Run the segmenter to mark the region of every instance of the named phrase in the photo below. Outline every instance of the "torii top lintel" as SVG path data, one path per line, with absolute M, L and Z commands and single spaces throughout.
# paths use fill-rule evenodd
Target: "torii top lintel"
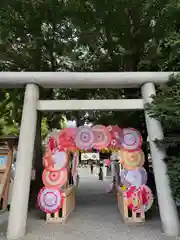
M 33 83 L 45 88 L 136 88 L 142 85 L 147 82 L 152 82 L 159 85 L 168 82 L 170 74 L 178 74 L 178 72 L 0 72 L 0 88 L 4 87 L 20 88 L 24 86 L 29 83 Z

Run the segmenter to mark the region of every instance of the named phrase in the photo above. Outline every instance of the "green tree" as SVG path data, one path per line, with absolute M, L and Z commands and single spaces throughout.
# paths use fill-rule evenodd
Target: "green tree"
M 47 135 L 49 131 L 47 121 L 46 117 L 45 119 L 44 117 L 41 121 L 41 133 L 42 139 L 46 139 L 45 138 Z
M 71 71 L 73 68 L 73 61 L 71 61 L 69 56 L 72 52 L 73 49 L 76 44 L 72 27 L 70 22 L 66 16 L 66 5 L 64 1 L 54 0 L 53 1 L 47 0 L 43 1 L 39 0 L 35 1 L 21 0 L 16 0 L 11 2 L 8 6 L 3 5 L 0 10 L 0 70 L 3 71 Z M 0 111 L 3 118 L 7 115 L 8 121 L 15 121 L 20 122 L 22 110 L 23 96 L 24 88 L 22 91 L 16 90 L 9 90 L 5 90 L 1 90 L 0 98 L 4 101 L 0 107 Z M 55 97 L 56 93 L 53 89 L 42 89 L 40 94 L 42 99 L 50 99 Z M 46 116 L 48 124 L 52 128 L 54 124 L 58 124 L 59 120 L 59 116 L 56 118 L 54 114 L 50 114 Z M 8 102 L 7 107 L 4 109 L 5 102 Z M 9 96 L 5 97 L 3 91 Z M 11 110 L 11 114 L 9 114 L 10 110 Z
M 169 70 L 175 70 L 175 61 L 179 59 L 178 50 L 179 45 L 178 36 L 179 10 L 178 1 L 174 0 L 147 1 L 137 0 L 116 1 L 75 0 L 69 1 L 49 0 L 41 1 L 15 0 L 7 6 L 3 5 L 0 10 L 0 69 L 3 71 L 136 71 L 153 70 L 161 71 L 162 69 Z M 77 99 L 132 98 L 140 97 L 138 89 L 98 89 L 94 90 L 86 89 L 81 90 L 77 89 L 41 89 L 41 99 Z M 116 119 L 118 124 L 126 124 L 132 126 L 136 126 L 135 122 L 139 123 L 138 128 L 143 129 L 143 114 L 132 113 L 108 112 L 91 111 L 89 115 L 91 121 L 96 121 L 103 122 L 105 117 L 111 123 Z M 19 121 L 22 109 L 23 93 L 21 93 L 19 102 L 15 102 L 17 97 L 17 91 L 6 91 L 10 94 L 13 111 Z M 61 114 L 52 114 L 48 113 L 43 116 L 46 117 L 49 129 L 59 126 Z M 76 119 L 80 125 L 86 120 L 84 111 L 80 112 L 64 112 L 68 119 Z M 132 121 L 127 120 L 129 117 Z

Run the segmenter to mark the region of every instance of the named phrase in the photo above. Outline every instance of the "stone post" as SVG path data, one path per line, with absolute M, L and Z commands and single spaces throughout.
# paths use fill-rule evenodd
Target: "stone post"
M 164 136 L 163 135 L 162 127 L 160 122 L 155 119 L 149 117 L 149 116 L 145 110 L 145 117 L 148 135 L 149 137 L 150 150 L 151 152 L 153 169 L 155 178 L 157 193 L 159 207 L 162 226 L 164 233 L 170 236 L 178 236 L 180 228 L 178 216 L 176 207 L 171 192 L 168 175 L 167 174 L 167 168 L 164 159 L 166 155 L 165 150 L 159 149 L 154 141 L 155 139 L 162 140 Z M 141 88 L 142 95 L 144 102 L 144 104 L 153 102 L 151 96 L 156 94 L 155 87 L 153 83 L 145 83 Z
M 24 103 L 21 123 L 18 148 L 17 155 L 16 172 L 14 182 L 11 204 L 8 223 L 7 236 L 8 239 L 19 239 L 23 237 L 26 233 L 26 226 L 28 207 L 29 196 L 31 176 L 32 164 L 33 158 L 34 146 L 36 131 L 37 114 L 36 105 L 37 101 L 39 98 L 39 87 L 34 84 L 28 84 L 25 90 Z

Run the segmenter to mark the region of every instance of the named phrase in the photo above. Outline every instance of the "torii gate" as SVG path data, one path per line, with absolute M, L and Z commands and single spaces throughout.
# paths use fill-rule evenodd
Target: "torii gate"
M 169 77 L 172 72 L 107 72 L 103 73 L 63 72 L 0 72 L 0 88 L 4 87 L 18 88 L 25 87 L 25 93 L 18 148 L 16 171 L 16 176 L 14 182 L 14 186 L 8 224 L 7 239 L 18 239 L 22 237 L 26 234 L 26 226 L 29 194 L 34 144 L 36 136 L 36 127 L 37 125 L 38 111 L 89 110 L 95 109 L 102 110 L 137 110 L 144 109 L 144 105 L 152 101 L 151 95 L 155 95 L 155 88 L 154 84 L 162 84 L 168 82 Z M 150 145 L 159 205 L 161 221 L 164 232 L 168 235 L 175 236 L 179 235 L 179 221 L 175 204 L 172 197 L 167 174 L 166 165 L 163 160 L 165 156 L 165 152 L 157 147 L 153 140 L 163 138 L 163 132 L 160 122 L 148 116 L 145 110 L 145 116 Z M 134 88 L 141 87 L 142 99 L 98 100 L 39 100 L 39 87 L 50 88 Z

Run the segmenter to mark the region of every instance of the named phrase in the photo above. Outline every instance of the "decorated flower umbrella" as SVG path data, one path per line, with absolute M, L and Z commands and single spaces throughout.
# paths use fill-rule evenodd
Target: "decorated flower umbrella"
M 140 167 L 134 170 L 130 170 L 122 169 L 121 172 L 121 180 L 124 186 L 125 185 L 127 187 L 131 186 L 131 185 L 136 187 L 138 188 L 142 185 L 146 184 L 147 180 L 147 174 L 146 170 L 142 167 Z
M 80 126 L 82 127 L 78 127 L 77 131 L 76 140 L 75 138 L 76 146 L 78 149 L 87 150 L 92 149 L 94 140 L 94 135 L 91 127 L 87 126 Z
M 42 180 L 45 187 L 46 186 L 48 188 L 53 188 L 58 189 L 64 185 L 65 185 L 68 179 L 68 173 L 67 168 L 64 168 L 58 171 L 51 171 L 47 169 L 44 169 L 42 176 Z
M 37 200 L 39 208 L 43 211 L 47 213 L 54 213 L 56 212 L 62 207 L 63 203 L 63 195 L 61 191 L 57 189 L 51 189 L 44 187 L 39 191 L 39 192 Z
M 98 150 L 103 149 L 108 147 L 111 141 L 111 136 L 108 129 L 105 126 L 101 125 L 96 125 L 92 127 L 93 135 L 94 133 L 94 138 L 93 147 Z
M 135 212 L 140 212 L 142 207 L 144 207 L 143 208 L 145 212 L 149 210 L 152 206 L 153 202 L 153 196 L 151 191 L 150 188 L 145 185 L 143 185 L 139 188 L 136 188 L 136 186 L 130 186 L 124 193 L 124 195 L 125 201 L 130 209 Z
M 141 149 L 142 145 L 142 137 L 140 133 L 140 132 L 133 128 L 123 128 L 120 137 L 120 147 L 128 151 L 136 151 Z
M 136 170 L 137 167 L 139 167 L 143 166 L 145 161 L 145 157 L 143 152 L 142 150 L 138 150 L 136 151 L 130 152 L 126 150 L 121 150 L 119 151 L 120 157 L 120 162 L 125 169 L 130 170 Z

